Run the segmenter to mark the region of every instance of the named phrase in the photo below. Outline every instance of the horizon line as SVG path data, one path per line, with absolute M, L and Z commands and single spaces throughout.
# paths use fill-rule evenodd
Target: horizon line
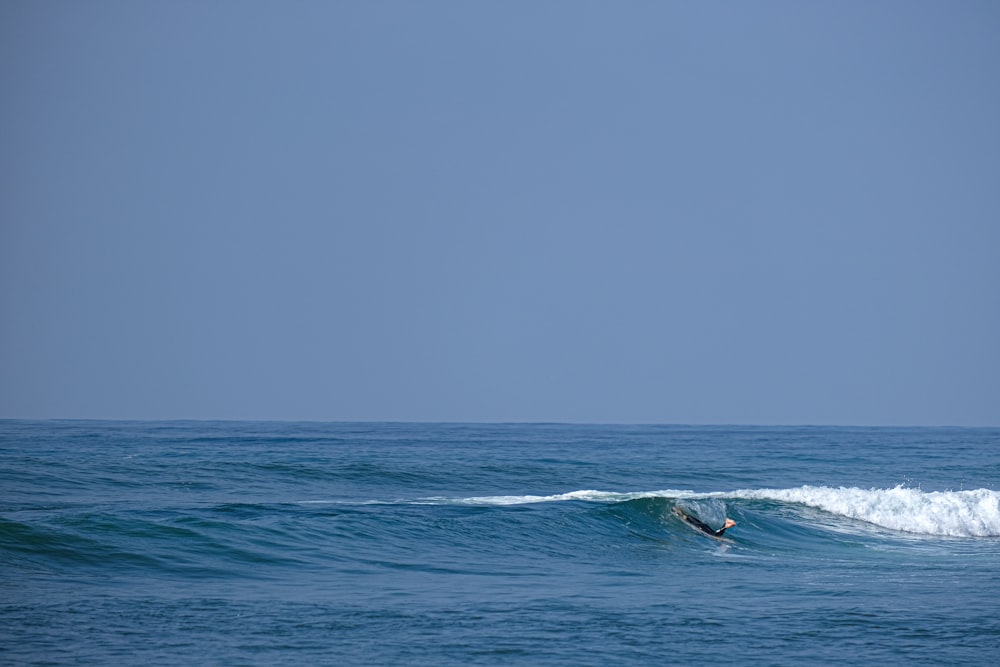
M 1000 425 L 986 424 L 973 425 L 941 423 L 937 424 L 864 423 L 774 422 L 723 422 L 591 421 L 551 420 L 459 420 L 413 419 L 288 419 L 266 418 L 190 418 L 186 417 L 154 418 L 57 417 L 0 417 L 0 422 L 12 421 L 31 422 L 108 422 L 131 423 L 240 423 L 279 424 L 283 423 L 318 424 L 452 425 L 511 426 L 594 426 L 617 427 L 642 426 L 657 427 L 738 428 L 940 428 L 963 429 L 997 429 Z

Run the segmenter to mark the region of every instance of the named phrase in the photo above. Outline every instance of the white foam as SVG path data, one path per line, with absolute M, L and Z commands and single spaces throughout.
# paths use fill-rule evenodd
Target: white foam
M 615 492 L 583 490 L 545 496 L 533 495 L 483 496 L 449 500 L 442 498 L 424 499 L 424 502 L 476 505 L 520 505 L 563 501 L 616 502 L 655 497 L 675 500 L 716 498 L 727 499 L 768 500 L 806 505 L 837 515 L 866 522 L 893 530 L 917 534 L 964 537 L 1000 537 L 1000 493 L 986 489 L 962 491 L 928 492 L 900 486 L 889 489 L 866 489 L 843 487 L 802 486 L 788 489 L 748 489 L 729 492 L 697 493 L 687 490 L 666 490 L 646 492 Z
M 966 537 L 989 537 L 1000 536 L 1000 493 L 986 489 L 962 491 L 930 492 L 899 486 L 889 489 L 871 489 L 803 486 L 798 488 L 778 489 L 744 490 L 720 495 L 735 498 L 769 500 L 802 504 L 853 519 L 864 521 L 893 530 L 928 535 Z
M 654 497 L 661 497 L 676 498 L 694 495 L 692 491 L 668 490 L 648 492 L 625 493 L 601 491 L 595 490 L 580 490 L 566 493 L 544 496 L 533 495 L 507 496 L 486 496 L 465 498 L 451 501 L 458 504 L 483 505 L 519 505 L 576 500 L 594 502 L 622 502 L 639 498 Z
M 614 503 L 644 498 L 662 498 L 670 500 L 701 500 L 706 499 L 765 500 L 806 505 L 836 515 L 871 523 L 888 529 L 916 534 L 963 537 L 1000 537 L 1000 492 L 984 489 L 960 491 L 930 492 L 899 486 L 889 489 L 865 489 L 850 487 L 801 486 L 787 489 L 747 489 L 724 492 L 697 493 L 693 491 L 671 489 L 646 492 L 613 492 L 594 490 L 582 490 L 550 495 L 503 495 L 460 498 L 430 497 L 411 500 L 384 501 L 372 500 L 360 503 L 355 501 L 303 500 L 301 504 L 343 503 L 350 504 L 408 504 L 510 506 L 571 501 Z

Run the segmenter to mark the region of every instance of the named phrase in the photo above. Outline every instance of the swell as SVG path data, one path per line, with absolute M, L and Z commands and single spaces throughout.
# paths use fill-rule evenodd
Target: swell
M 763 489 L 708 493 L 680 490 L 624 493 L 583 490 L 551 495 L 436 497 L 379 503 L 347 502 L 221 503 L 138 508 L 121 505 L 66 506 L 12 512 L 0 519 L 0 564 L 25 571 L 99 571 L 103 573 L 196 577 L 278 577 L 291 570 L 372 572 L 378 570 L 472 573 L 490 575 L 559 570 L 561 562 L 591 558 L 598 560 L 613 552 L 625 558 L 688 547 L 701 551 L 718 543 L 680 520 L 672 511 L 678 506 L 716 528 L 729 516 L 739 524 L 724 536 L 737 554 L 817 553 L 864 544 L 881 548 L 892 534 L 915 537 L 925 543 L 947 537 L 965 537 L 967 542 L 1000 536 L 1000 504 L 997 492 L 985 489 L 953 492 L 924 492 L 915 488 L 869 489 L 802 486 L 788 489 Z
M 107 506 L 90 508 L 68 507 L 53 510 L 17 512 L 18 518 L 0 518 L 0 562 L 29 571 L 67 572 L 86 572 L 103 571 L 125 576 L 130 574 L 196 577 L 266 576 L 268 570 L 276 566 L 301 565 L 302 540 L 296 537 L 295 531 L 282 526 L 275 507 L 231 503 L 212 507 L 190 507 L 185 509 L 130 511 Z
M 691 502 L 711 500 L 732 501 L 772 501 L 780 507 L 794 506 L 815 508 L 833 517 L 863 522 L 901 533 L 941 537 L 1000 537 L 1000 493 L 989 489 L 930 492 L 899 486 L 889 489 L 864 489 L 849 487 L 802 486 L 788 489 L 747 489 L 724 492 L 700 493 L 687 490 L 666 490 L 646 492 L 612 492 L 585 490 L 542 496 L 534 495 L 476 496 L 448 501 L 444 499 L 425 499 L 426 502 L 452 502 L 461 504 L 505 506 L 570 501 L 614 503 L 657 498 L 677 502 Z

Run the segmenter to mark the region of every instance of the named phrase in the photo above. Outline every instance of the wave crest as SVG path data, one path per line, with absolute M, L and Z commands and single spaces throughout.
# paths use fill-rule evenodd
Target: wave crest
M 457 500 L 425 499 L 425 502 L 444 502 L 475 505 L 517 505 L 565 501 L 581 501 L 614 503 L 646 498 L 663 498 L 672 500 L 713 498 L 739 500 L 761 500 L 806 505 L 832 514 L 866 522 L 896 531 L 935 536 L 974 537 L 1000 537 L 1000 493 L 987 489 L 960 491 L 928 492 L 901 486 L 888 489 L 865 489 L 850 487 L 801 486 L 787 489 L 747 489 L 728 492 L 703 493 L 681 490 L 667 490 L 647 492 L 613 492 L 586 490 L 543 496 L 533 495 L 487 496 L 473 497 Z
M 662 497 L 673 498 L 692 495 L 692 491 L 677 491 L 667 490 L 663 491 L 626 493 L 591 490 L 579 490 L 571 492 L 544 496 L 530 495 L 485 496 L 465 498 L 454 502 L 473 505 L 518 505 L 576 500 L 594 502 L 622 502 L 641 498 Z
M 1000 537 L 1000 493 L 986 489 L 964 491 L 928 492 L 900 486 L 890 489 L 870 489 L 803 486 L 789 489 L 744 490 L 725 495 L 735 498 L 796 503 L 814 507 L 830 513 L 867 522 L 893 530 L 926 535 L 964 537 Z

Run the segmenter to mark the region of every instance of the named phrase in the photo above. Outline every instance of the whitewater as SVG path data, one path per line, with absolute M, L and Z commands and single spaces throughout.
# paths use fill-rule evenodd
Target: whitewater
M 687 665 L 707 662 L 746 665 L 975 665 L 1000 663 L 1000 429 L 605 425 L 36 421 L 0 420 L 0 663 L 22 665 L 143 663 L 149 665 Z M 717 540 L 681 521 L 677 508 L 716 528 L 730 517 L 738 524 Z
M 619 502 L 643 498 L 660 498 L 680 500 L 721 499 L 772 500 L 818 508 L 831 514 L 869 523 L 896 531 L 934 536 L 977 537 L 1000 537 L 1000 494 L 987 488 L 955 492 L 929 492 L 898 486 L 891 489 L 869 489 L 802 486 L 790 489 L 748 489 L 729 492 L 699 493 L 688 490 L 664 490 L 648 492 L 613 492 L 582 490 L 546 496 L 521 495 L 474 497 L 445 501 L 475 505 L 515 505 L 576 500 L 599 502 Z M 416 502 L 435 502 L 443 499 L 424 499 Z

